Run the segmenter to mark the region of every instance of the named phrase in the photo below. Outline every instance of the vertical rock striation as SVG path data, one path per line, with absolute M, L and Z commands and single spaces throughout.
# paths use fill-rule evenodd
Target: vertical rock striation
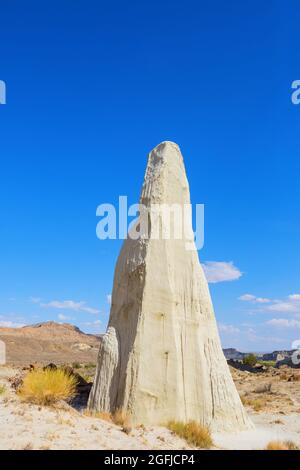
M 153 235 L 153 213 L 149 214 L 149 238 L 125 239 L 116 265 L 109 325 L 100 347 L 96 376 L 89 400 L 89 409 L 112 412 L 121 408 L 130 414 L 134 423 L 159 424 L 172 420 L 188 421 L 194 420 L 214 430 L 239 430 L 249 428 L 252 424 L 244 410 L 230 374 L 221 346 L 208 287 L 196 250 L 187 250 L 187 243 L 192 243 L 192 221 L 190 212 L 187 221 L 188 234 L 180 239 L 156 239 Z M 171 142 L 163 142 L 151 151 L 149 157 L 140 202 L 150 209 L 156 204 L 190 204 L 190 194 L 182 156 L 178 146 Z M 165 222 L 161 213 L 158 217 L 159 227 Z

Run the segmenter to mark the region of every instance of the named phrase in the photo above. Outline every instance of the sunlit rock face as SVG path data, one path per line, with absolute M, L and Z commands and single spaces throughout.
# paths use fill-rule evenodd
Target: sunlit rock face
M 163 225 L 164 214 L 155 217 L 149 210 L 149 236 L 125 240 L 116 265 L 109 325 L 100 347 L 96 376 L 89 400 L 89 409 L 111 412 L 124 408 L 134 423 L 161 424 L 171 420 L 187 421 L 194 420 L 214 430 L 242 430 L 253 426 L 245 412 L 233 382 L 221 347 L 208 285 L 199 261 L 192 235 L 191 211 L 188 213 L 182 237 L 165 239 L 154 237 L 154 227 Z M 163 142 L 153 149 L 149 155 L 140 202 L 150 209 L 157 204 L 190 204 L 190 193 L 182 155 L 178 146 L 171 142 Z

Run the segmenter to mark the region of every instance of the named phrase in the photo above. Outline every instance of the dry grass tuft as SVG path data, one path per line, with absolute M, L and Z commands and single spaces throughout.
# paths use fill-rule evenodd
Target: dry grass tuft
M 24 446 L 22 450 L 29 450 L 29 451 L 33 450 L 33 446 L 32 443 L 28 442 L 30 443 L 28 443 Z
M 57 424 L 64 426 L 68 426 L 73 427 L 75 426 L 73 422 L 69 419 L 65 418 L 61 416 L 56 420 Z
M 254 391 L 256 393 L 269 393 L 271 392 L 272 384 L 270 383 L 266 383 L 268 384 L 262 384 L 256 387 Z
M 130 420 L 127 414 L 124 410 L 120 409 L 118 409 L 113 413 L 112 417 L 112 421 L 117 425 L 122 426 L 128 425 Z
M 297 445 L 292 441 L 270 441 L 267 445 L 266 449 L 264 450 L 297 450 L 299 449 Z
M 122 427 L 122 431 L 127 434 L 129 435 L 132 431 L 132 427 L 131 424 L 124 424 Z
M 299 450 L 299 449 L 298 445 L 293 442 L 294 441 L 286 440 L 288 441 L 284 441 L 288 448 L 288 450 Z
M 294 373 L 289 377 L 289 379 L 287 380 L 292 381 L 300 381 L 300 374 Z
M 284 371 L 279 374 L 279 379 L 283 381 L 293 382 L 297 382 L 300 381 L 300 374 L 296 372 L 292 373 L 289 372 L 291 371 Z
M 6 388 L 5 385 L 0 385 L 0 395 L 2 395 L 6 392 Z
M 212 438 L 209 429 L 201 425 L 194 421 L 191 421 L 187 423 L 179 422 L 175 421 L 171 421 L 167 424 L 167 428 L 173 432 L 180 437 L 186 440 L 190 444 L 195 446 L 199 448 L 203 448 L 207 449 L 211 447 L 213 444 Z
M 61 400 L 69 400 L 75 396 L 76 392 L 76 379 L 74 376 L 70 375 L 61 369 L 38 369 L 30 372 L 26 375 L 21 386 L 18 391 L 18 394 L 22 400 L 40 405 L 51 405 Z
M 121 426 L 123 432 L 127 433 L 125 434 L 130 434 L 132 430 L 132 426 L 130 417 L 125 411 L 121 409 L 117 409 L 113 414 L 112 416 L 112 420 L 116 425 Z
M 279 376 L 279 379 L 282 380 L 286 380 L 288 379 L 288 375 L 287 372 L 281 372 Z
M 266 400 L 260 399 L 254 399 L 248 398 L 244 396 L 241 396 L 241 401 L 244 406 L 250 406 L 257 412 L 263 409 L 263 408 L 266 404 Z

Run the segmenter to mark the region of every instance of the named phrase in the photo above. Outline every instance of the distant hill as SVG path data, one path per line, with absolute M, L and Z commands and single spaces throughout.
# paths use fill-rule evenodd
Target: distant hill
M 275 362 L 277 366 L 281 365 L 286 364 L 291 367 L 300 367 L 300 364 L 294 364 L 292 360 L 292 356 L 295 350 L 278 350 L 268 353 L 254 353 L 258 359 L 265 361 L 270 361 Z M 223 350 L 226 360 L 242 361 L 243 359 L 248 353 L 243 353 L 233 348 L 227 348 Z
M 227 360 L 233 359 L 234 360 L 242 360 L 246 353 L 243 353 L 233 348 L 226 348 L 222 350 Z
M 7 355 L 7 364 L 23 365 L 34 364 L 45 364 L 51 362 L 59 364 L 77 362 L 81 363 L 96 362 L 102 335 L 97 335 L 87 334 L 83 332 L 76 326 L 66 323 L 58 323 L 53 321 L 49 321 L 17 328 L 0 328 L 0 340 L 4 341 L 6 345 Z M 264 354 L 257 353 L 257 357 L 264 360 L 274 360 L 278 362 L 290 363 L 292 351 L 276 351 Z M 241 361 L 247 353 L 241 352 L 234 348 L 225 348 L 223 350 L 226 360 L 236 360 Z
M 92 335 L 83 333 L 78 327 L 65 323 L 62 324 L 51 321 L 48 322 L 25 326 L 21 328 L 0 328 L 0 340 L 4 341 L 6 345 L 7 355 L 7 363 L 9 364 L 48 363 L 48 362 L 61 363 L 79 362 L 83 363 L 90 362 L 96 362 L 101 336 Z

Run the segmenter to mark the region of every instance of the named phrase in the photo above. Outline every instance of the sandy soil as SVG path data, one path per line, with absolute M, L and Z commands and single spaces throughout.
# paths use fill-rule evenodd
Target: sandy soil
M 0 370 L 0 385 L 6 385 L 7 391 L 0 396 L 0 449 L 38 449 L 42 450 L 51 449 L 88 449 L 95 450 L 106 449 L 110 450 L 129 449 L 188 449 L 187 444 L 163 427 L 133 429 L 129 435 L 122 431 L 121 427 L 93 417 L 89 417 L 65 404 L 59 406 L 55 408 L 43 407 L 22 403 L 9 387 L 8 378 L 16 374 L 17 370 L 3 367 Z
M 300 415 L 295 413 L 288 416 L 284 416 L 276 414 L 262 412 L 254 413 L 250 411 L 249 413 L 256 429 L 237 433 L 221 434 L 214 434 L 214 441 L 215 445 L 222 449 L 245 450 L 256 450 L 264 449 L 270 441 L 291 441 L 300 447 Z
M 0 367 L 0 384 L 5 385 L 6 391 L 0 395 L 0 449 L 106 449 L 110 450 L 127 449 L 191 449 L 188 444 L 163 427 L 139 427 L 126 434 L 120 426 L 93 417 L 87 416 L 64 403 L 55 408 L 41 407 L 22 403 L 11 388 L 8 379 L 18 373 L 18 369 L 7 367 Z M 246 407 L 255 425 L 255 429 L 250 431 L 234 433 L 220 433 L 212 435 L 216 449 L 263 449 L 270 440 L 291 440 L 300 447 L 300 383 L 297 373 L 291 369 L 279 370 L 271 368 L 266 372 L 255 374 L 230 369 L 240 394 L 247 403 Z

